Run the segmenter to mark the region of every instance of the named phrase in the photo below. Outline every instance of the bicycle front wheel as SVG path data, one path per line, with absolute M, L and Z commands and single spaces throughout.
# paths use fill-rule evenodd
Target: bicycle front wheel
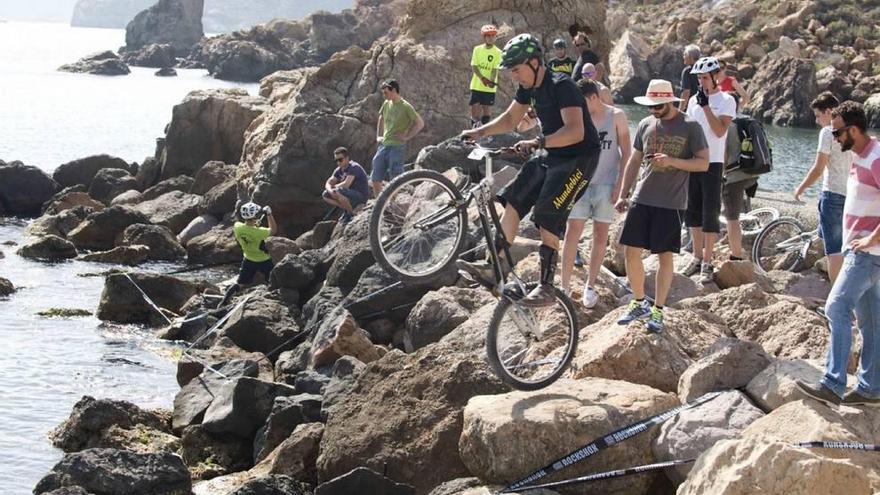
M 451 180 L 436 171 L 426 170 L 416 170 L 401 175 L 387 185 L 377 198 L 371 214 L 370 225 L 370 246 L 377 263 L 390 274 L 405 282 L 417 283 L 426 281 L 441 274 L 457 257 L 462 247 L 467 227 L 467 218 L 460 191 Z
M 779 218 L 779 212 L 776 208 L 765 207 L 763 208 L 758 208 L 742 214 L 740 221 L 743 236 L 756 235 L 771 222 Z
M 800 269 L 804 261 L 801 254 L 805 243 L 809 243 L 810 239 L 805 239 L 803 235 L 805 229 L 799 222 L 792 218 L 779 218 L 766 225 L 757 236 L 752 251 L 753 262 L 764 272 L 775 269 L 779 270 L 796 271 Z
M 495 309 L 489 326 L 486 343 L 488 360 L 497 375 L 503 382 L 516 389 L 523 390 L 537 390 L 555 382 L 568 367 L 576 351 L 579 329 L 576 314 L 570 299 L 556 288 L 552 305 L 539 308 L 526 308 L 506 296 L 502 296 Z M 533 289 L 537 283 L 526 284 L 527 291 Z

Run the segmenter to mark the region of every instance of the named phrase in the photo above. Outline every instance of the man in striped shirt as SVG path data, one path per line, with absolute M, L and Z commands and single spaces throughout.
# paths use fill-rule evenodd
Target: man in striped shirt
M 826 360 L 826 372 L 818 385 L 798 382 L 798 386 L 810 396 L 829 404 L 880 406 L 880 290 L 880 142 L 866 133 L 867 121 L 862 105 L 848 100 L 832 111 L 832 133 L 843 151 L 853 150 L 853 160 L 849 173 L 844 211 L 844 261 L 842 270 L 832 288 L 825 308 L 831 332 L 830 346 Z M 846 394 L 847 368 L 852 342 L 852 313 L 854 309 L 863 342 L 857 384 L 854 390 Z

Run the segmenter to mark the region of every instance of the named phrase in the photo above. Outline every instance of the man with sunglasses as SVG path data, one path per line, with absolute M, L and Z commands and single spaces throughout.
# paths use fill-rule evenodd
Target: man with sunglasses
M 604 66 L 601 62 L 598 56 L 591 48 L 591 43 L 587 34 L 583 32 L 578 32 L 574 38 L 574 43 L 575 49 L 580 53 L 572 74 L 572 78 L 576 81 L 580 80 L 583 76 L 582 75 L 583 66 L 588 63 L 594 64 L 597 70 L 595 81 L 604 79 Z
M 333 206 L 338 207 L 344 211 L 340 221 L 346 223 L 351 220 L 355 209 L 366 202 L 369 195 L 369 187 L 367 174 L 361 165 L 356 162 L 350 160 L 348 149 L 340 147 L 333 151 L 337 166 L 332 174 L 325 183 L 325 190 L 322 195 L 324 201 Z
M 844 261 L 842 269 L 834 283 L 825 306 L 825 313 L 829 321 L 830 339 L 825 373 L 819 384 L 810 384 L 798 381 L 797 385 L 806 394 L 829 405 L 880 406 L 880 306 L 880 142 L 867 134 L 867 121 L 863 106 L 848 100 L 832 110 L 832 134 L 844 152 L 852 150 L 853 160 L 849 172 L 844 210 Z M 857 386 L 847 394 L 847 369 L 852 343 L 852 313 L 854 309 L 862 339 Z
M 690 173 L 705 171 L 709 164 L 709 150 L 701 126 L 677 109 L 678 98 L 674 97 L 672 85 L 669 81 L 656 79 L 650 82 L 645 97 L 635 97 L 635 103 L 648 107 L 651 115 L 641 121 L 636 131 L 632 153 L 625 169 L 619 194 L 615 201 L 615 207 L 619 212 L 628 211 L 619 242 L 625 246 L 625 260 L 626 272 L 634 297 L 617 324 L 625 325 L 648 316 L 647 329 L 652 332 L 660 332 L 664 330 L 663 311 L 673 277 L 673 255 L 680 252 L 681 211 L 686 208 L 688 201 L 688 185 Z M 641 252 L 646 249 L 659 257 L 659 266 L 656 276 L 655 302 L 653 308 L 645 299 L 645 275 Z M 634 183 L 636 187 L 631 199 L 627 199 Z

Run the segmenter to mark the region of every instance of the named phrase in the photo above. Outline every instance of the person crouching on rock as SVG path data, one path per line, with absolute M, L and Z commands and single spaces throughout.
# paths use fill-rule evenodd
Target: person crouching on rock
M 256 273 L 262 273 L 267 283 L 274 265 L 264 243 L 267 237 L 277 234 L 278 228 L 270 206 L 261 207 L 251 201 L 241 206 L 239 211 L 241 219 L 245 222 L 235 222 L 233 229 L 235 238 L 243 250 L 243 258 L 238 277 L 236 283 L 229 287 L 218 307 L 222 307 L 244 286 L 252 284 Z M 260 227 L 260 213 L 266 214 L 269 227 Z
M 347 223 L 352 219 L 355 209 L 364 204 L 369 196 L 369 186 L 368 177 L 362 166 L 356 162 L 350 160 L 348 149 L 340 147 L 333 151 L 337 167 L 325 183 L 325 189 L 322 195 L 324 201 L 333 206 L 338 207 L 344 211 L 340 219 L 340 223 Z

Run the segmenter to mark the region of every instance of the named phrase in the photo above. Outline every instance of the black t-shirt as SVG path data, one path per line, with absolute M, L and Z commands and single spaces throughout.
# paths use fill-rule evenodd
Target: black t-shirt
M 573 69 L 575 64 L 575 60 L 567 56 L 561 59 L 557 58 L 553 58 L 548 61 L 548 65 L 553 72 L 564 73 L 570 76 L 572 75 Z
M 685 66 L 681 74 L 680 82 L 681 90 L 690 90 L 690 96 L 694 96 L 697 92 L 699 87 L 699 81 L 696 75 L 691 73 L 692 66 Z
M 537 88 L 527 89 L 520 86 L 516 92 L 515 99 L 518 103 L 531 106 L 535 111 L 540 121 L 543 135 L 549 135 L 555 133 L 565 125 L 561 115 L 561 109 L 571 107 L 581 107 L 584 125 L 584 138 L 581 142 L 561 148 L 547 148 L 548 154 L 563 157 L 573 157 L 592 152 L 598 152 L 600 145 L 598 134 L 592 122 L 583 96 L 574 81 L 564 73 L 555 73 L 548 69 L 541 84 Z
M 591 50 L 587 49 L 580 55 L 575 66 L 572 77 L 576 82 L 582 78 L 582 70 L 583 66 L 587 63 L 591 63 L 595 65 L 599 64 L 600 60 L 597 54 Z

